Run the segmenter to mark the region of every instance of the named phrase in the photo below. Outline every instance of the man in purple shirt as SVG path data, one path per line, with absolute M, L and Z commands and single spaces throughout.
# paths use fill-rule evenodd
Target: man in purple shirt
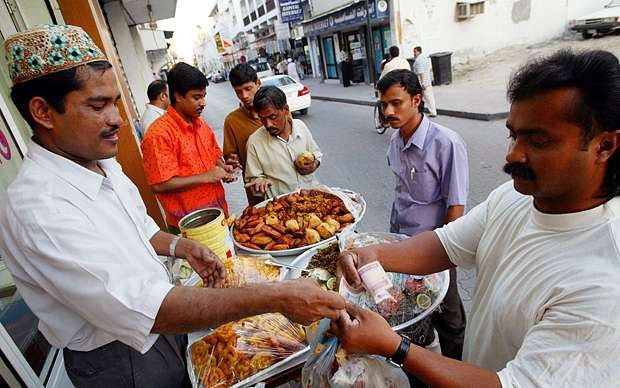
M 422 88 L 416 75 L 408 70 L 395 70 L 385 75 L 378 83 L 377 87 L 380 93 L 381 110 L 392 127 L 399 129 L 391 138 L 387 155 L 388 163 L 396 178 L 395 197 L 391 213 L 391 232 L 405 234 L 410 236 L 437 228 L 458 218 L 463 215 L 468 193 L 468 163 L 466 146 L 462 138 L 452 130 L 432 122 L 423 113 L 424 104 L 422 96 Z M 432 321 L 438 333 L 442 352 L 446 356 L 460 360 L 462 356 L 463 342 L 465 327 L 465 315 L 456 282 L 456 269 L 450 272 L 450 287 L 443 304 L 441 312 L 434 314 Z

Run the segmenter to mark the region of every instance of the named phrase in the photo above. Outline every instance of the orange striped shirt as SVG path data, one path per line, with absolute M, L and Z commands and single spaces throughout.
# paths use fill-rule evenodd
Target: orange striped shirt
M 212 129 L 200 118 L 193 119 L 191 124 L 185 121 L 171 105 L 164 115 L 151 124 L 141 144 L 146 178 L 150 186 L 163 183 L 175 177 L 184 177 L 202 174 L 214 168 L 217 162 L 223 155 Z M 184 191 L 171 193 L 161 193 L 155 194 L 165 210 L 167 224 L 177 227 L 180 219 L 187 214 L 195 210 L 208 207 L 217 207 L 223 209 L 227 216 L 228 210 L 222 182 L 204 184 Z

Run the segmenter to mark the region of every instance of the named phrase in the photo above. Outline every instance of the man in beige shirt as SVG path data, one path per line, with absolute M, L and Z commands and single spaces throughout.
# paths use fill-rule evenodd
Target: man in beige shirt
M 247 145 L 247 157 L 245 175 L 246 187 L 250 187 L 255 193 L 271 197 L 291 192 L 303 187 L 307 187 L 318 184 L 313 174 L 319 166 L 322 154 L 306 125 L 300 120 L 291 118 L 285 95 L 279 88 L 273 86 L 261 87 L 254 97 L 254 107 L 263 125 L 249 137 Z
M 411 67 L 408 61 L 404 58 L 399 56 L 399 49 L 396 45 L 389 48 L 389 51 L 391 59 L 385 64 L 380 76 L 381 78 L 386 74 L 393 70 L 400 69 L 411 70 Z

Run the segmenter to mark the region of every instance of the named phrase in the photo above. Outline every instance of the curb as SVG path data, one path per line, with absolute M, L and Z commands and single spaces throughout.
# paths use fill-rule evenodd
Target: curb
M 437 109 L 438 114 L 448 116 L 483 121 L 492 121 L 508 118 L 508 112 L 488 113 L 481 113 L 461 111 L 445 109 Z M 375 103 L 371 101 L 333 97 L 312 95 L 312 99 L 335 102 L 375 107 Z

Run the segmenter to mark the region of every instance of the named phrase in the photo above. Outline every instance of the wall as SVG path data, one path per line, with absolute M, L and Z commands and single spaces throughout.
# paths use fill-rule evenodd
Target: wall
M 573 15 L 586 13 L 598 9 L 608 2 L 607 0 L 512 0 L 486 0 L 484 13 L 463 21 L 456 21 L 456 2 L 429 0 L 401 1 L 400 6 L 402 33 L 401 49 L 408 57 L 412 56 L 412 48 L 420 44 L 426 53 L 445 51 L 454 51 L 453 62 L 463 62 L 472 57 L 478 57 L 494 50 L 513 44 L 532 44 L 558 37 L 567 30 L 569 20 Z

